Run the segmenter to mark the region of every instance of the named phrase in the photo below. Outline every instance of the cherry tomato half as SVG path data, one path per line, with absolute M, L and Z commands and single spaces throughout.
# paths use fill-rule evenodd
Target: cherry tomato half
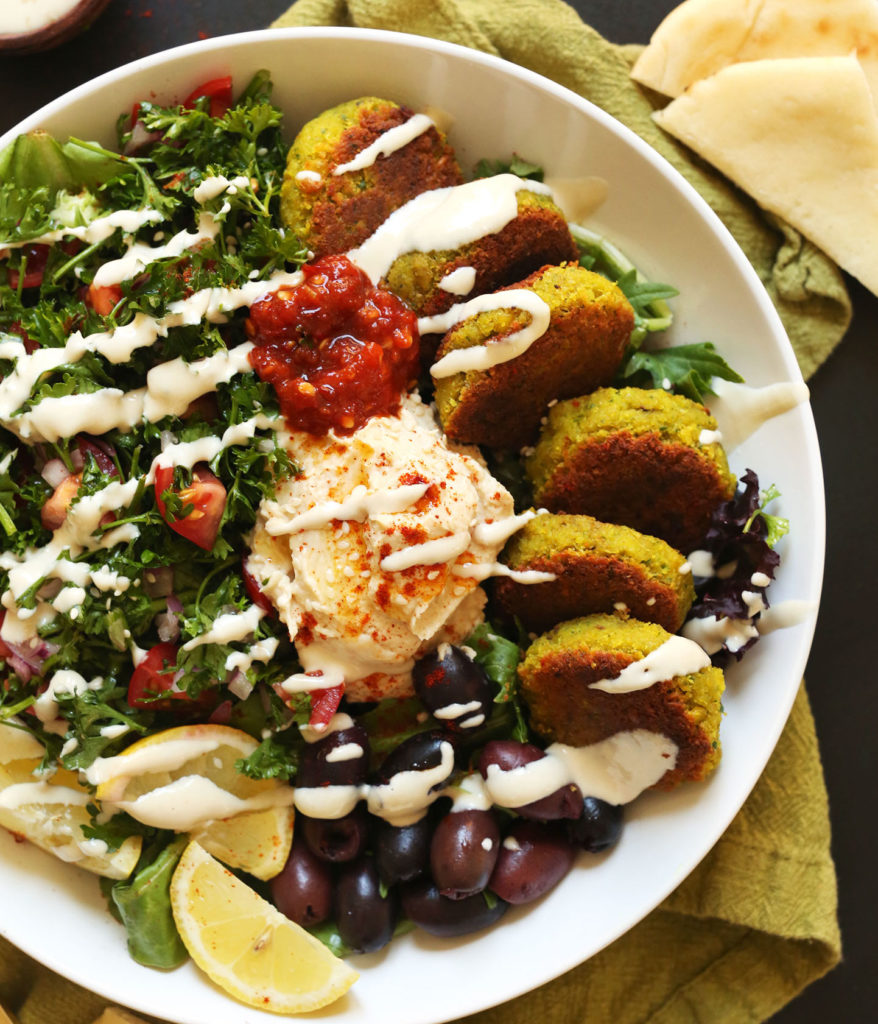
M 207 97 L 209 101 L 209 113 L 211 117 L 220 117 L 232 106 L 232 81 L 231 76 L 224 76 L 205 82 L 192 91 L 182 104 L 184 108 L 193 108 L 197 100 L 202 97 Z
M 173 690 L 177 652 L 177 647 L 170 643 L 159 643 L 150 649 L 146 656 L 135 669 L 130 679 L 127 698 L 130 707 L 171 710 L 174 701 L 191 700 L 186 692 Z M 155 697 L 163 693 L 167 693 L 167 697 Z
M 161 495 L 173 487 L 173 467 L 157 467 L 155 475 L 155 486 L 156 504 L 161 515 L 173 530 L 205 550 L 212 549 L 218 533 L 226 503 L 227 493 L 223 484 L 205 465 L 199 464 L 193 469 L 191 483 L 177 492 L 184 507 L 192 506 L 189 513 L 178 519 L 168 512 Z

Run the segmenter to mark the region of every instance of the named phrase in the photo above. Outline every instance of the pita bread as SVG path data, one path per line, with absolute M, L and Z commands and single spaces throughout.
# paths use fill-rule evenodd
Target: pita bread
M 862 64 L 874 96 L 878 99 L 878 2 L 874 0 L 686 0 L 663 20 L 632 70 L 632 78 L 665 95 L 677 97 L 690 85 L 733 63 L 784 57 L 845 56 L 855 52 Z
M 759 204 L 792 224 L 846 270 L 878 295 L 878 121 L 864 72 L 855 57 L 851 56 L 780 59 L 734 64 L 697 83 L 653 117 L 661 127 L 691 147 L 752 196 Z

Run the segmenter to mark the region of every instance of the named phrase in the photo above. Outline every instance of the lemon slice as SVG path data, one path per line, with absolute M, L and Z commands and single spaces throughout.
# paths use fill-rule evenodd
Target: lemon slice
M 245 871 L 261 880 L 271 879 L 281 871 L 289 855 L 292 840 L 294 811 L 292 807 L 275 807 L 267 810 L 244 813 L 232 818 L 215 820 L 189 834 L 208 852 L 228 866 Z
M 60 768 L 47 778 L 34 775 L 42 757 L 8 760 L 0 768 L 0 825 L 17 836 L 21 836 L 62 860 L 74 863 L 85 870 L 113 879 L 126 879 L 134 869 L 139 858 L 142 842 L 141 837 L 128 837 L 117 850 L 110 852 L 101 840 L 87 840 L 81 827 L 90 825 L 91 818 L 86 806 L 93 799 L 88 790 L 80 784 L 76 774 Z
M 276 779 L 253 780 L 236 770 L 235 762 L 252 754 L 259 744 L 249 734 L 225 725 L 195 724 L 172 728 L 137 741 L 115 757 L 100 759 L 88 770 L 89 780 L 97 784 L 97 798 L 105 808 L 115 806 L 146 824 L 188 833 L 225 864 L 265 880 L 281 872 L 289 853 L 293 831 L 293 787 Z
M 306 1012 L 323 1007 L 341 997 L 359 976 L 349 965 L 334 956 L 324 945 L 254 892 L 193 841 L 188 844 L 174 873 L 170 889 L 172 911 L 180 936 L 195 963 L 221 988 L 245 1004 L 278 1014 Z

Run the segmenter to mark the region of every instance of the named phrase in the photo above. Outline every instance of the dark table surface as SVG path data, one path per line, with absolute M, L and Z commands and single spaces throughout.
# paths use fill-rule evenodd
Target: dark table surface
M 874 788 L 878 773 L 874 732 L 878 717 L 878 687 L 869 670 L 872 643 L 871 592 L 878 575 L 878 545 L 874 540 L 872 511 L 878 492 L 874 446 L 878 438 L 878 299 L 849 278 L 855 313 L 847 338 L 809 383 L 824 465 L 828 521 L 827 566 L 816 635 L 807 672 L 830 798 L 834 852 L 839 878 L 840 916 L 845 954 L 842 964 L 773 1018 L 780 1024 L 821 1024 L 832 1019 L 849 1024 L 875 1019 L 878 997 L 878 973 L 873 960 L 876 895 L 874 854 L 877 839 Z M 114 0 L 94 26 L 79 38 L 43 55 L 0 57 L 0 134 L 48 101 L 96 75 L 131 60 L 187 41 L 266 26 L 288 6 L 288 0 Z M 674 4 L 671 0 L 580 0 L 573 4 L 586 21 L 615 43 L 644 42 Z

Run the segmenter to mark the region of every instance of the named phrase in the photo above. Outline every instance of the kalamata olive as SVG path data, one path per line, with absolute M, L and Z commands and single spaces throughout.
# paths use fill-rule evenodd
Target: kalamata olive
M 368 733 L 361 725 L 355 724 L 350 727 L 333 732 L 315 742 L 306 744 L 296 778 L 296 785 L 300 787 L 312 787 L 328 785 L 357 785 L 365 781 L 368 771 L 370 752 Z
M 335 892 L 335 920 L 341 940 L 354 952 L 363 953 L 376 951 L 385 945 L 392 937 L 398 914 L 398 903 L 395 890 L 391 890 L 386 896 L 382 896 L 378 872 L 373 860 L 367 856 L 343 866 L 338 875 Z
M 336 863 L 350 861 L 357 857 L 366 847 L 368 838 L 368 814 L 363 804 L 358 804 L 349 814 L 337 819 L 310 818 L 302 814 L 297 815 L 296 827 L 313 853 L 322 860 Z
M 451 731 L 474 729 L 484 723 L 490 714 L 496 689 L 481 666 L 475 662 L 460 648 L 444 642 L 434 651 L 427 654 L 415 664 L 412 675 L 415 692 L 427 709 Z
M 623 827 L 623 807 L 590 796 L 584 798 L 581 816 L 568 824 L 568 834 L 573 842 L 589 852 L 596 853 L 608 849 L 618 841 Z
M 319 924 L 330 916 L 332 909 L 333 880 L 329 864 L 315 856 L 301 837 L 297 834 L 285 866 L 269 883 L 273 904 L 287 917 L 305 928 Z
M 563 826 L 556 822 L 546 823 L 520 819 L 514 822 L 502 843 L 497 862 L 489 882 L 489 888 L 502 899 L 513 904 L 527 903 L 545 894 L 566 875 L 575 860 L 575 848 L 568 838 Z
M 377 783 L 386 784 L 395 774 L 405 771 L 422 771 L 438 767 L 443 762 L 443 744 L 450 744 L 449 736 L 440 730 L 430 730 L 412 735 L 391 751 L 382 763 L 377 773 Z M 449 769 L 449 775 L 453 767 L 453 763 Z
M 521 817 L 544 821 L 562 819 L 576 819 L 582 812 L 582 794 L 575 784 L 567 783 L 546 796 L 522 805 L 510 804 Z M 502 771 L 510 771 L 540 760 L 547 755 L 536 744 L 522 743 L 512 740 L 493 740 L 486 744 L 479 758 L 479 769 L 483 777 L 487 780 L 489 766 L 495 765 Z
M 494 868 L 500 848 L 500 832 L 494 815 L 488 810 L 467 809 L 449 812 L 438 823 L 433 835 L 430 851 L 430 862 L 432 877 L 442 896 L 455 900 L 466 898 L 484 890 Z
M 398 828 L 377 818 L 373 828 L 373 847 L 377 869 L 384 884 L 389 887 L 403 881 L 407 881 L 423 873 L 429 867 L 432 824 L 430 817 L 425 815 L 419 821 Z
M 437 886 L 425 876 L 404 884 L 400 890 L 403 911 L 414 923 L 431 934 L 444 937 L 458 936 L 481 930 L 495 923 L 508 908 L 508 904 L 485 893 L 480 893 L 463 899 L 453 900 L 441 895 Z

